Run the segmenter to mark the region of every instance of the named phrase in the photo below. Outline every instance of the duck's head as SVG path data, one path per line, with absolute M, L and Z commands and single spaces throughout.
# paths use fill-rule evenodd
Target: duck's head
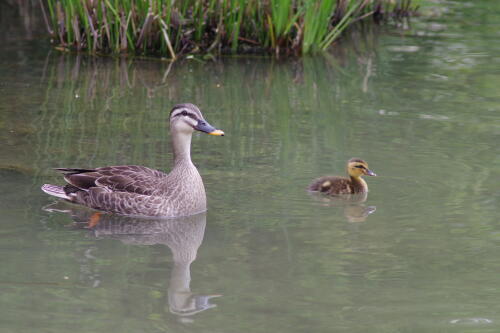
M 356 158 L 352 158 L 348 161 L 347 168 L 348 174 L 352 177 L 356 177 L 356 178 L 360 177 L 364 175 L 369 176 L 376 176 L 376 174 L 368 168 L 368 164 L 363 160 Z
M 172 131 L 190 134 L 195 130 L 206 133 L 211 135 L 222 136 L 225 134 L 222 130 L 217 129 L 211 125 L 204 119 L 202 114 L 198 107 L 194 105 L 189 103 L 183 104 L 178 104 L 173 107 L 170 113 L 170 127 Z

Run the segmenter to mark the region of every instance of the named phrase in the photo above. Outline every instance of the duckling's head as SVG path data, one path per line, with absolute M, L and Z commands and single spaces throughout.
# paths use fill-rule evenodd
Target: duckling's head
M 364 175 L 369 176 L 376 176 L 376 174 L 370 170 L 369 171 L 368 165 L 365 161 L 357 158 L 352 158 L 348 161 L 347 168 L 348 174 L 352 177 L 358 178 Z
M 222 136 L 224 135 L 224 132 L 215 128 L 211 125 L 204 119 L 202 114 L 198 107 L 192 104 L 188 103 L 178 104 L 173 107 L 170 113 L 170 126 L 171 130 L 178 133 L 182 133 L 191 134 L 195 130 L 203 132 L 211 135 Z

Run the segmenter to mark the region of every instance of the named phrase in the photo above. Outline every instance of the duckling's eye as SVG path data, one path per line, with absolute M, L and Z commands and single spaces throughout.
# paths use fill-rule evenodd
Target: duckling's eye
M 362 165 L 356 165 L 355 167 L 358 168 L 363 169 L 366 168 Z
M 185 111 L 182 111 L 181 115 L 183 116 L 187 116 L 188 115 L 187 111 L 183 110 Z

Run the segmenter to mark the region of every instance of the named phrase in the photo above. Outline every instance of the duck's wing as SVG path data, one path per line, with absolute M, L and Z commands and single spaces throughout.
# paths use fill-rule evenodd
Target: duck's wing
M 77 192 L 73 198 L 74 202 L 96 209 L 125 215 L 140 216 L 167 216 L 169 212 L 164 210 L 163 207 L 165 202 L 163 197 L 154 195 L 147 195 L 135 193 L 119 191 L 112 192 L 102 187 L 93 187 L 88 192 L 82 191 Z
M 124 192 L 145 195 L 153 195 L 157 193 L 161 190 L 159 186 L 165 178 L 166 174 L 160 171 L 141 166 L 131 165 L 125 165 L 123 166 L 113 166 L 91 169 L 56 168 L 56 170 L 62 172 L 66 181 L 71 185 L 79 189 L 87 191 L 93 187 L 104 188 L 109 191 L 114 192 Z

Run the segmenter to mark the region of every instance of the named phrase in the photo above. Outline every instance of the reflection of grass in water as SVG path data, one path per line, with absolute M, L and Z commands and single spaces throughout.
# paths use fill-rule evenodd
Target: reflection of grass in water
M 317 86 L 328 86 L 335 90 L 345 89 L 337 78 L 342 71 L 350 71 L 342 59 L 337 66 L 338 58 L 307 58 L 294 64 L 291 71 L 287 64 L 256 60 L 249 66 L 240 66 L 245 60 L 234 59 L 211 67 L 194 63 L 178 64 L 172 67 L 160 62 L 133 62 L 125 60 L 85 58 L 63 55 L 56 58 L 49 57 L 46 78 L 46 98 L 41 108 L 42 112 L 34 122 L 37 132 L 37 167 L 74 166 L 92 166 L 121 163 L 136 163 L 165 168 L 165 156 L 170 150 L 166 143 L 168 136 L 167 120 L 169 108 L 175 103 L 188 101 L 198 103 L 206 113 L 207 120 L 225 129 L 228 134 L 236 133 L 232 140 L 221 141 L 230 146 L 226 151 L 225 164 L 242 166 L 246 164 L 242 156 L 257 156 L 256 164 L 270 165 L 276 157 L 275 147 L 259 145 L 262 137 L 275 137 L 278 132 L 282 144 L 278 158 L 286 160 L 292 155 L 299 160 L 303 157 L 293 148 L 299 145 L 308 145 L 314 134 L 336 135 L 333 131 L 302 130 L 300 124 L 303 120 L 302 114 L 294 114 L 293 110 L 299 106 L 320 129 L 331 120 L 316 117 L 315 112 L 302 102 L 319 93 L 318 99 L 319 109 L 331 91 L 318 91 Z M 193 145 L 194 154 L 207 148 L 209 144 L 207 138 Z M 222 153 L 213 151 L 213 155 L 197 155 L 195 160 L 215 160 Z M 241 81 L 242 77 L 262 84 L 249 88 Z M 241 112 L 240 101 L 250 101 L 251 105 Z M 334 110 L 340 105 L 333 105 Z
M 37 128 L 39 160 L 42 164 L 49 163 L 53 166 L 67 165 L 72 166 L 97 166 L 106 155 L 105 163 L 123 163 L 132 160 L 143 160 L 140 156 L 148 156 L 152 165 L 159 165 L 158 161 L 154 161 L 155 142 L 148 142 L 147 137 L 163 137 L 159 131 L 165 131 L 166 120 L 157 121 L 153 118 L 161 115 L 147 110 L 146 103 L 142 103 L 147 96 L 147 89 L 142 89 L 143 97 L 131 96 L 130 90 L 126 88 L 135 86 L 122 71 L 128 71 L 127 66 L 121 66 L 117 71 L 113 63 L 97 62 L 91 64 L 83 63 L 86 59 L 63 56 L 58 58 L 58 66 L 52 66 L 47 76 L 47 98 L 41 108 L 42 112 L 34 123 Z M 127 106 L 131 103 L 141 104 L 136 110 Z M 168 117 L 168 112 L 163 112 L 163 118 Z M 148 144 L 143 144 L 145 136 Z

